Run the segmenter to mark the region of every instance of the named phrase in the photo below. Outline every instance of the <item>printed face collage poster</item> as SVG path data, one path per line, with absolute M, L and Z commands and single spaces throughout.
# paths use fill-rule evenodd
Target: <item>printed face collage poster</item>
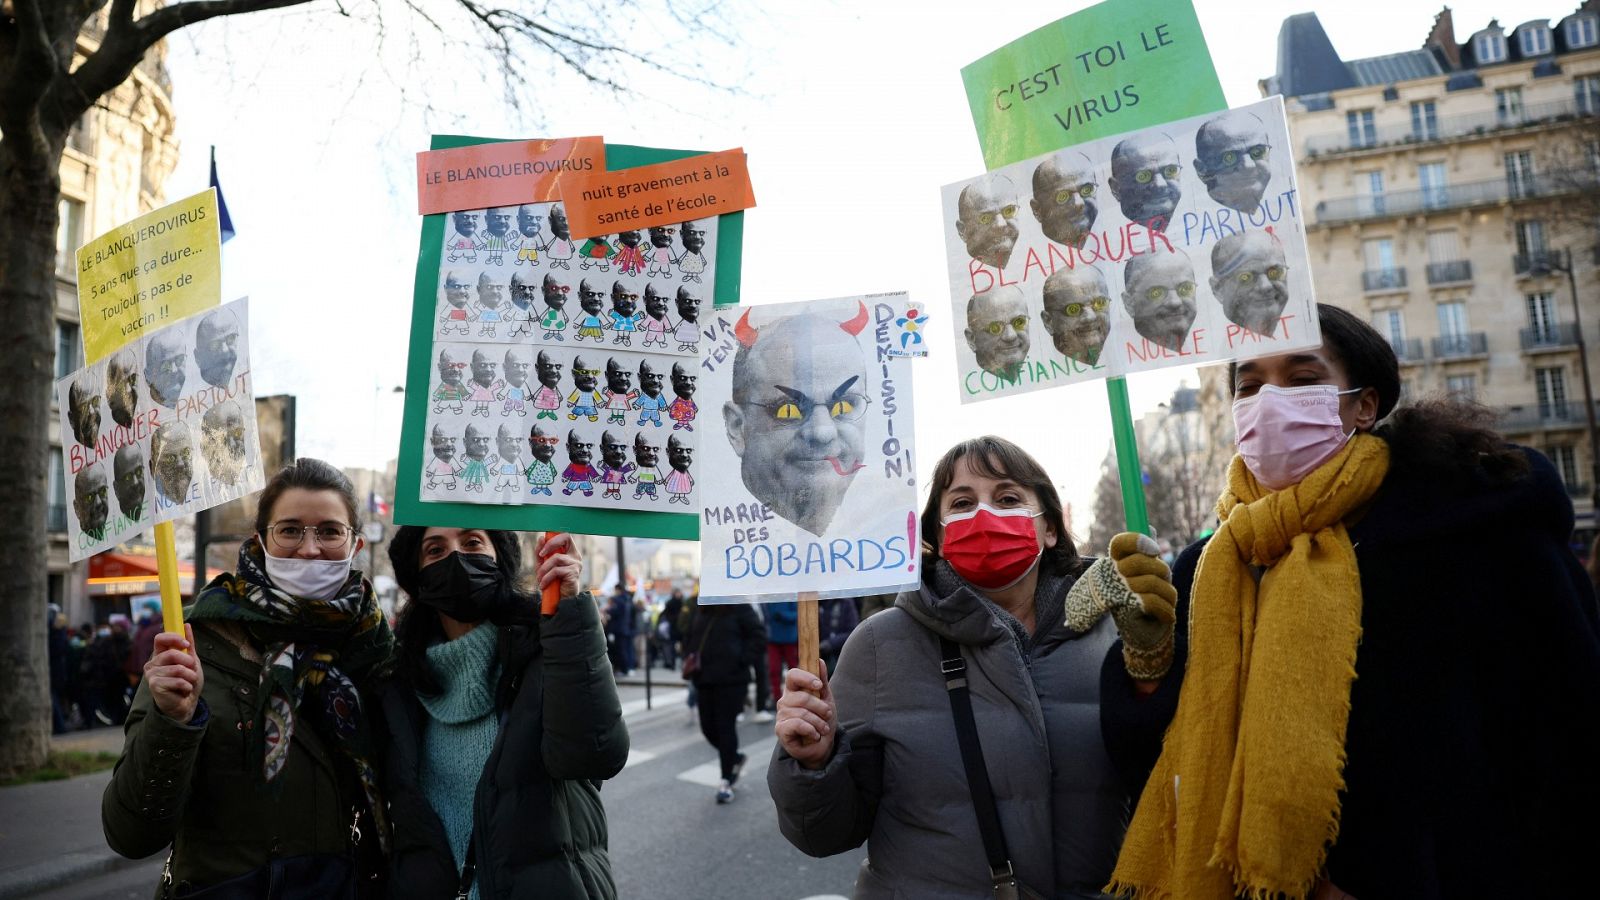
M 180 518 L 260 490 L 264 486 L 248 349 L 248 300 L 242 299 L 185 318 L 128 344 L 56 383 L 68 505 L 69 555 L 75 561 L 114 546 L 157 523 Z
M 799 591 L 818 591 L 823 598 L 896 590 L 916 584 L 919 564 L 910 358 L 894 355 L 907 300 L 903 293 L 803 302 L 718 309 L 711 314 L 708 331 L 715 335 L 702 349 L 701 408 L 721 427 L 709 428 L 693 469 L 674 460 L 668 480 L 695 472 L 718 474 L 697 479 L 702 567 L 701 603 L 788 600 Z
M 963 403 L 1168 366 L 1212 363 L 1318 346 L 1320 339 L 1292 155 L 1281 97 L 1090 142 L 1005 166 L 980 177 L 946 186 L 942 192 L 961 399 Z

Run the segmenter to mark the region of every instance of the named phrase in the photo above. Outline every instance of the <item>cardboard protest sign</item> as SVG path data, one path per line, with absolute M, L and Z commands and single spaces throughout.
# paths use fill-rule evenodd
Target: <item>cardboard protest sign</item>
M 701 551 L 701 602 L 756 596 L 763 600 L 793 599 L 802 591 L 843 597 L 894 590 L 917 583 L 919 564 L 910 359 L 889 356 L 896 319 L 907 307 L 904 293 L 716 310 L 709 321 L 716 338 L 703 349 L 700 390 L 704 412 L 724 426 L 710 431 L 694 459 L 668 446 L 674 476 L 693 480 L 698 493 Z
M 1067 146 L 1227 106 L 1193 6 L 1189 0 L 1107 0 L 1040 28 L 962 68 L 962 77 L 987 169 L 991 170 Z
M 942 189 L 961 400 L 969 402 L 1132 372 L 1279 353 L 1320 344 L 1315 301 L 1281 97 L 1045 154 Z
M 583 173 L 605 169 L 603 140 L 598 136 L 547 140 L 507 141 L 419 152 L 417 158 L 419 212 L 424 215 L 460 210 L 558 199 L 563 181 Z
M 738 215 L 707 217 L 583 239 L 572 236 L 564 198 L 426 216 L 418 265 L 396 522 L 693 539 L 698 523 L 689 493 L 668 489 L 671 447 L 697 447 L 697 353 L 707 338 L 706 316 L 715 301 L 728 303 L 737 296 L 742 223 Z M 696 155 L 614 145 L 604 148 L 609 165 L 627 167 Z M 435 138 L 436 148 L 479 139 Z
M 156 330 L 57 382 L 56 389 L 63 439 L 64 468 L 72 497 L 68 515 L 69 555 L 75 561 L 109 548 L 157 523 L 171 521 L 252 493 L 263 486 L 248 350 L 248 300 L 241 299 Z

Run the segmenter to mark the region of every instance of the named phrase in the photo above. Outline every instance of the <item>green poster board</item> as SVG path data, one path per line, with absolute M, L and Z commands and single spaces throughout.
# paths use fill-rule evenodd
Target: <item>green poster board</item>
M 575 533 L 698 540 L 698 515 L 691 513 L 599 509 L 551 505 L 505 505 L 420 501 L 419 486 L 422 474 L 427 411 L 432 364 L 433 320 L 447 214 L 423 216 L 414 290 L 406 384 L 406 397 L 398 462 L 394 520 L 398 524 L 486 528 L 525 531 L 559 530 Z M 740 294 L 743 217 L 742 211 L 718 217 L 714 306 L 737 305 Z M 615 170 L 675 160 L 706 152 L 607 144 L 606 168 Z M 491 142 L 497 139 L 436 134 L 429 149 L 445 149 Z
M 1191 0 L 1108 0 L 1033 31 L 961 69 L 986 168 L 993 169 L 1071 145 L 1225 108 L 1226 102 Z

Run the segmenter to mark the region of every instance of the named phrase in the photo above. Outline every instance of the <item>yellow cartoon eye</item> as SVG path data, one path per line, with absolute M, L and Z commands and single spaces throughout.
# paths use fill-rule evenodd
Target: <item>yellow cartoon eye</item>
M 1004 322 L 992 321 L 985 326 L 986 330 L 992 335 L 997 336 L 1001 334 L 1004 329 Z
M 995 213 L 991 212 L 985 212 L 980 215 L 979 220 L 982 225 L 992 225 L 995 219 Z
M 1091 308 L 1098 312 L 1104 312 L 1109 306 L 1109 298 L 1103 297 L 1094 297 L 1090 302 Z
M 791 402 L 784 402 L 778 406 L 774 413 L 775 418 L 781 421 L 797 421 L 803 418 L 803 413 L 797 405 Z
M 1148 289 L 1147 294 L 1148 299 L 1155 301 L 1163 299 L 1167 292 L 1167 288 L 1160 286 L 1155 286 Z
M 1250 147 L 1248 152 L 1251 158 L 1255 160 L 1261 160 L 1267 157 L 1269 149 L 1267 145 L 1255 145 Z
M 830 409 L 830 415 L 836 419 L 844 417 L 853 412 L 855 408 L 848 400 L 841 399 L 833 403 Z
M 1149 169 L 1140 169 L 1135 175 L 1136 182 L 1142 184 L 1147 184 L 1153 181 L 1154 174 Z
M 1183 282 L 1178 285 L 1176 289 L 1179 296 L 1184 298 L 1188 298 L 1194 295 L 1196 287 L 1193 282 Z
M 1285 266 L 1275 265 L 1269 267 L 1266 271 L 1267 277 L 1271 280 L 1275 281 L 1280 280 L 1285 276 L 1286 270 Z
M 1161 168 L 1161 173 L 1163 177 L 1170 181 L 1175 179 L 1178 175 L 1180 171 L 1180 165 L 1171 164 Z
M 1084 310 L 1084 304 L 1079 302 L 1073 302 L 1068 304 L 1064 308 L 1064 312 L 1071 317 L 1076 317 L 1081 315 Z
M 1237 164 L 1239 160 L 1239 155 L 1238 151 L 1232 150 L 1222 152 L 1220 159 L 1224 166 L 1233 166 Z
M 1028 321 L 1026 315 L 1019 315 L 1009 321 L 1013 329 L 1019 332 L 1026 331 Z
M 1000 213 L 1003 217 L 1008 219 L 1016 217 L 1018 206 L 1014 204 L 1005 206 L 1001 209 Z
M 1094 196 L 1097 187 L 1092 183 L 1088 183 L 1078 187 L 1078 193 L 1084 198 L 1090 198 Z
M 1249 284 L 1254 281 L 1255 275 L 1254 273 L 1247 271 L 1240 271 L 1236 277 L 1240 284 Z

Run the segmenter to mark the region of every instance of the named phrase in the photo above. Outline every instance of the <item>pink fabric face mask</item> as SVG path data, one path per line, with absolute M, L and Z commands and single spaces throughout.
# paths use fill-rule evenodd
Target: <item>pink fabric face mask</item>
M 1339 412 L 1340 395 L 1359 392 L 1359 388 L 1340 392 L 1336 385 L 1315 385 L 1291 388 L 1264 385 L 1252 396 L 1239 399 L 1232 405 L 1238 450 L 1248 468 L 1262 485 L 1272 490 L 1280 490 L 1295 484 L 1335 455 L 1354 434 L 1344 432 Z

